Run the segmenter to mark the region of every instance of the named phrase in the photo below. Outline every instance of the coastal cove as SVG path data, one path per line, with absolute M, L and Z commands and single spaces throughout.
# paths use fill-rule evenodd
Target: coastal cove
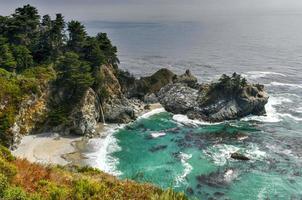
M 70 20 L 61 14 L 40 15 L 37 8 L 28 4 L 18 8 L 9 16 L 0 16 L 0 199 L 11 200 L 108 200 L 112 199 L 155 200 L 194 200 L 198 199 L 215 200 L 300 200 L 302 196 L 302 55 L 302 30 L 300 25 L 302 15 L 294 14 L 267 13 L 262 15 L 210 15 L 198 20 L 186 21 L 182 20 L 120 21 L 84 21 Z
M 74 150 L 82 156 L 77 156 L 78 163 L 98 168 L 110 174 L 117 176 L 122 179 L 130 179 L 140 182 L 150 182 L 164 188 L 171 187 L 178 191 L 185 191 L 189 197 L 206 198 L 221 198 L 242 199 L 248 193 L 249 199 L 268 198 L 286 199 L 300 195 L 300 189 L 302 182 L 299 159 L 301 155 L 299 131 L 301 129 L 300 118 L 285 112 L 283 105 L 290 106 L 298 103 L 300 89 L 292 86 L 290 91 L 294 94 L 281 93 L 278 85 L 278 93 L 274 93 L 277 86 L 268 86 L 269 100 L 265 107 L 267 112 L 267 116 L 249 116 L 239 120 L 234 120 L 215 123 L 189 119 L 184 115 L 167 113 L 163 108 L 154 107 L 152 111 L 142 114 L 136 121 L 123 125 L 105 125 L 106 134 L 100 138 L 94 138 L 82 143 Z M 264 73 L 267 74 L 256 78 L 260 82 L 270 77 L 274 79 L 283 75 L 271 73 Z M 248 157 L 248 161 L 237 160 L 230 157 L 235 152 L 239 152 Z M 285 130 L 284 126 L 292 123 L 292 130 L 285 135 L 277 133 Z M 246 76 L 249 80 L 255 77 L 247 72 Z

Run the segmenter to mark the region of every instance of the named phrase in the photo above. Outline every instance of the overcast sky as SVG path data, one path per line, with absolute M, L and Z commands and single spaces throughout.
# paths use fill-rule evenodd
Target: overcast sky
M 129 21 L 147 21 L 170 20 L 185 20 L 183 21 L 197 20 L 205 16 L 220 15 L 264 14 L 273 12 L 274 13 L 288 14 L 293 13 L 302 13 L 302 0 L 52 0 L 48 1 L 44 0 L 0 0 L 0 15 L 7 15 L 12 13 L 16 7 L 18 7 L 28 3 L 38 7 L 41 15 L 48 13 L 52 14 L 60 12 L 68 19 L 86 20 Z

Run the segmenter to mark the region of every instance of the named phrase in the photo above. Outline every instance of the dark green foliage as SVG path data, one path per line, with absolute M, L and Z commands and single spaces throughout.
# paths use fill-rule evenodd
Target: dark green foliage
M 233 73 L 233 74 L 231 77 L 224 74 L 220 78 L 218 83 L 214 84 L 214 88 L 218 89 L 224 92 L 232 92 L 230 93 L 239 92 L 243 87 L 247 86 L 247 81 L 246 79 L 241 77 L 239 74 L 235 73 Z
M 56 126 L 62 124 L 67 124 L 68 122 L 68 116 L 69 112 L 68 110 L 69 106 L 67 105 L 57 105 L 53 104 L 53 108 L 51 110 L 48 114 L 49 124 L 53 126 Z
M 69 33 L 69 39 L 67 45 L 69 51 L 71 51 L 81 54 L 83 46 L 84 46 L 87 35 L 84 25 L 82 25 L 79 21 L 75 21 L 73 20 L 68 23 L 68 27 L 67 29 Z
M 20 45 L 16 45 L 12 47 L 13 51 L 13 53 L 16 63 L 16 70 L 20 72 L 28 68 L 33 66 L 33 58 L 30 51 L 28 50 L 26 46 Z
M 12 140 L 12 134 L 8 131 L 13 124 L 20 105 L 22 101 L 32 94 L 39 95 L 51 80 L 57 79 L 54 81 L 56 87 L 51 87 L 53 94 L 61 92 L 68 94 L 58 98 L 59 102 L 50 101 L 50 107 L 54 107 L 49 114 L 50 124 L 68 123 L 68 115 L 71 111 L 74 105 L 80 101 L 85 91 L 89 87 L 96 89 L 103 90 L 102 87 L 104 77 L 99 77 L 101 66 L 105 64 L 112 65 L 117 68 L 118 61 L 116 47 L 111 44 L 111 42 L 105 33 L 101 33 L 94 37 L 89 37 L 86 32 L 85 28 L 79 21 L 69 21 L 67 29 L 67 36 L 65 32 L 66 28 L 66 23 L 62 14 L 57 14 L 53 20 L 49 15 L 44 15 L 41 19 L 36 8 L 29 5 L 26 5 L 20 8 L 17 8 L 13 14 L 9 16 L 0 16 L 0 104 L 4 100 L 9 103 L 0 111 L 0 142 L 6 145 L 10 144 Z M 50 67 L 56 69 L 56 71 L 49 71 Z M 106 91 L 102 91 L 105 96 Z
M 14 71 L 16 69 L 17 63 L 10 48 L 8 44 L 0 44 L 0 67 L 1 67 L 9 71 Z
M 108 38 L 106 33 L 100 33 L 98 34 L 97 34 L 96 38 L 98 42 L 100 49 L 104 52 L 105 58 L 105 64 L 111 64 L 116 67 L 117 67 L 117 64 L 119 64 L 119 58 L 118 60 L 116 53 L 117 53 L 117 49 L 114 45 L 113 47 L 109 38 Z
M 105 62 L 105 57 L 104 53 L 100 48 L 100 46 L 96 38 L 92 37 L 87 37 L 87 38 L 82 50 L 83 59 L 89 62 L 93 67 L 98 67 L 103 63 Z M 93 68 L 95 69 L 97 68 Z
M 58 78 L 59 84 L 62 84 L 70 88 L 72 93 L 73 93 L 77 96 L 82 94 L 85 90 L 86 89 L 93 84 L 94 80 L 90 72 L 91 70 L 90 66 L 85 62 L 79 60 L 79 56 L 75 53 L 71 52 L 67 52 L 63 57 L 61 57 L 59 61 L 57 66 L 58 70 Z

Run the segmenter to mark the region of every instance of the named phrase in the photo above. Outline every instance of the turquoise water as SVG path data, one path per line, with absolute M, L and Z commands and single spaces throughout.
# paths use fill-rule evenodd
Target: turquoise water
M 269 102 L 266 106 L 267 116 L 250 116 L 240 121 L 225 122 L 220 124 L 210 124 L 186 120 L 184 116 L 177 116 L 167 113 L 160 113 L 147 118 L 142 118 L 132 124 L 117 130 L 111 129 L 109 135 L 103 139 L 94 139 L 90 141 L 89 164 L 121 178 L 128 178 L 143 182 L 150 182 L 162 187 L 172 187 L 179 191 L 185 191 L 190 197 L 200 199 L 231 199 L 235 200 L 248 199 L 302 199 L 302 72 L 302 31 L 301 27 L 302 14 L 285 14 L 267 13 L 263 15 L 230 15 L 214 16 L 191 22 L 104 22 L 98 21 L 86 23 L 89 34 L 106 31 L 119 50 L 120 68 L 128 70 L 136 76 L 148 75 L 165 66 L 177 73 L 182 73 L 189 68 L 201 83 L 216 80 L 224 73 L 231 74 L 236 71 L 246 77 L 250 82 L 264 84 L 270 96 Z M 230 158 L 230 154 L 236 151 L 240 151 L 252 159 L 249 161 L 237 161 Z M 164 137 L 151 138 L 150 134 L 157 134 Z
M 263 129 L 263 124 L 258 122 L 233 121 L 212 125 L 199 125 L 193 122 L 182 121 L 167 112 L 163 112 L 145 119 L 141 119 L 115 133 L 120 150 L 111 154 L 118 159 L 116 170 L 121 172 L 120 177 L 131 179 L 142 182 L 151 182 L 164 188 L 171 187 L 179 191 L 185 191 L 189 196 L 204 199 L 210 198 L 219 199 L 299 199 L 302 194 L 302 174 L 301 163 L 283 139 Z M 251 161 L 238 161 L 230 158 L 230 153 L 239 151 L 250 157 Z M 150 134 L 159 132 L 167 134 L 161 137 L 153 138 Z M 272 127 L 277 128 L 272 123 Z M 299 136 L 298 140 L 302 141 Z

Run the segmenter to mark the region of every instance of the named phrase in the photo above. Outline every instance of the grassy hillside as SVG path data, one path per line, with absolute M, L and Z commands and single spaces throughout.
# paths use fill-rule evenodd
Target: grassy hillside
M 70 199 L 81 200 L 92 200 L 127 199 L 142 200 L 142 199 L 161 200 L 186 200 L 184 194 L 176 193 L 171 190 L 164 191 L 156 187 L 149 184 L 141 184 L 126 180 L 122 181 L 112 176 L 95 169 L 86 167 L 82 168 L 74 167 L 46 166 L 31 163 L 26 160 L 17 159 L 12 156 L 9 150 L 2 146 L 0 146 L 0 199 L 11 200 L 66 200 Z

